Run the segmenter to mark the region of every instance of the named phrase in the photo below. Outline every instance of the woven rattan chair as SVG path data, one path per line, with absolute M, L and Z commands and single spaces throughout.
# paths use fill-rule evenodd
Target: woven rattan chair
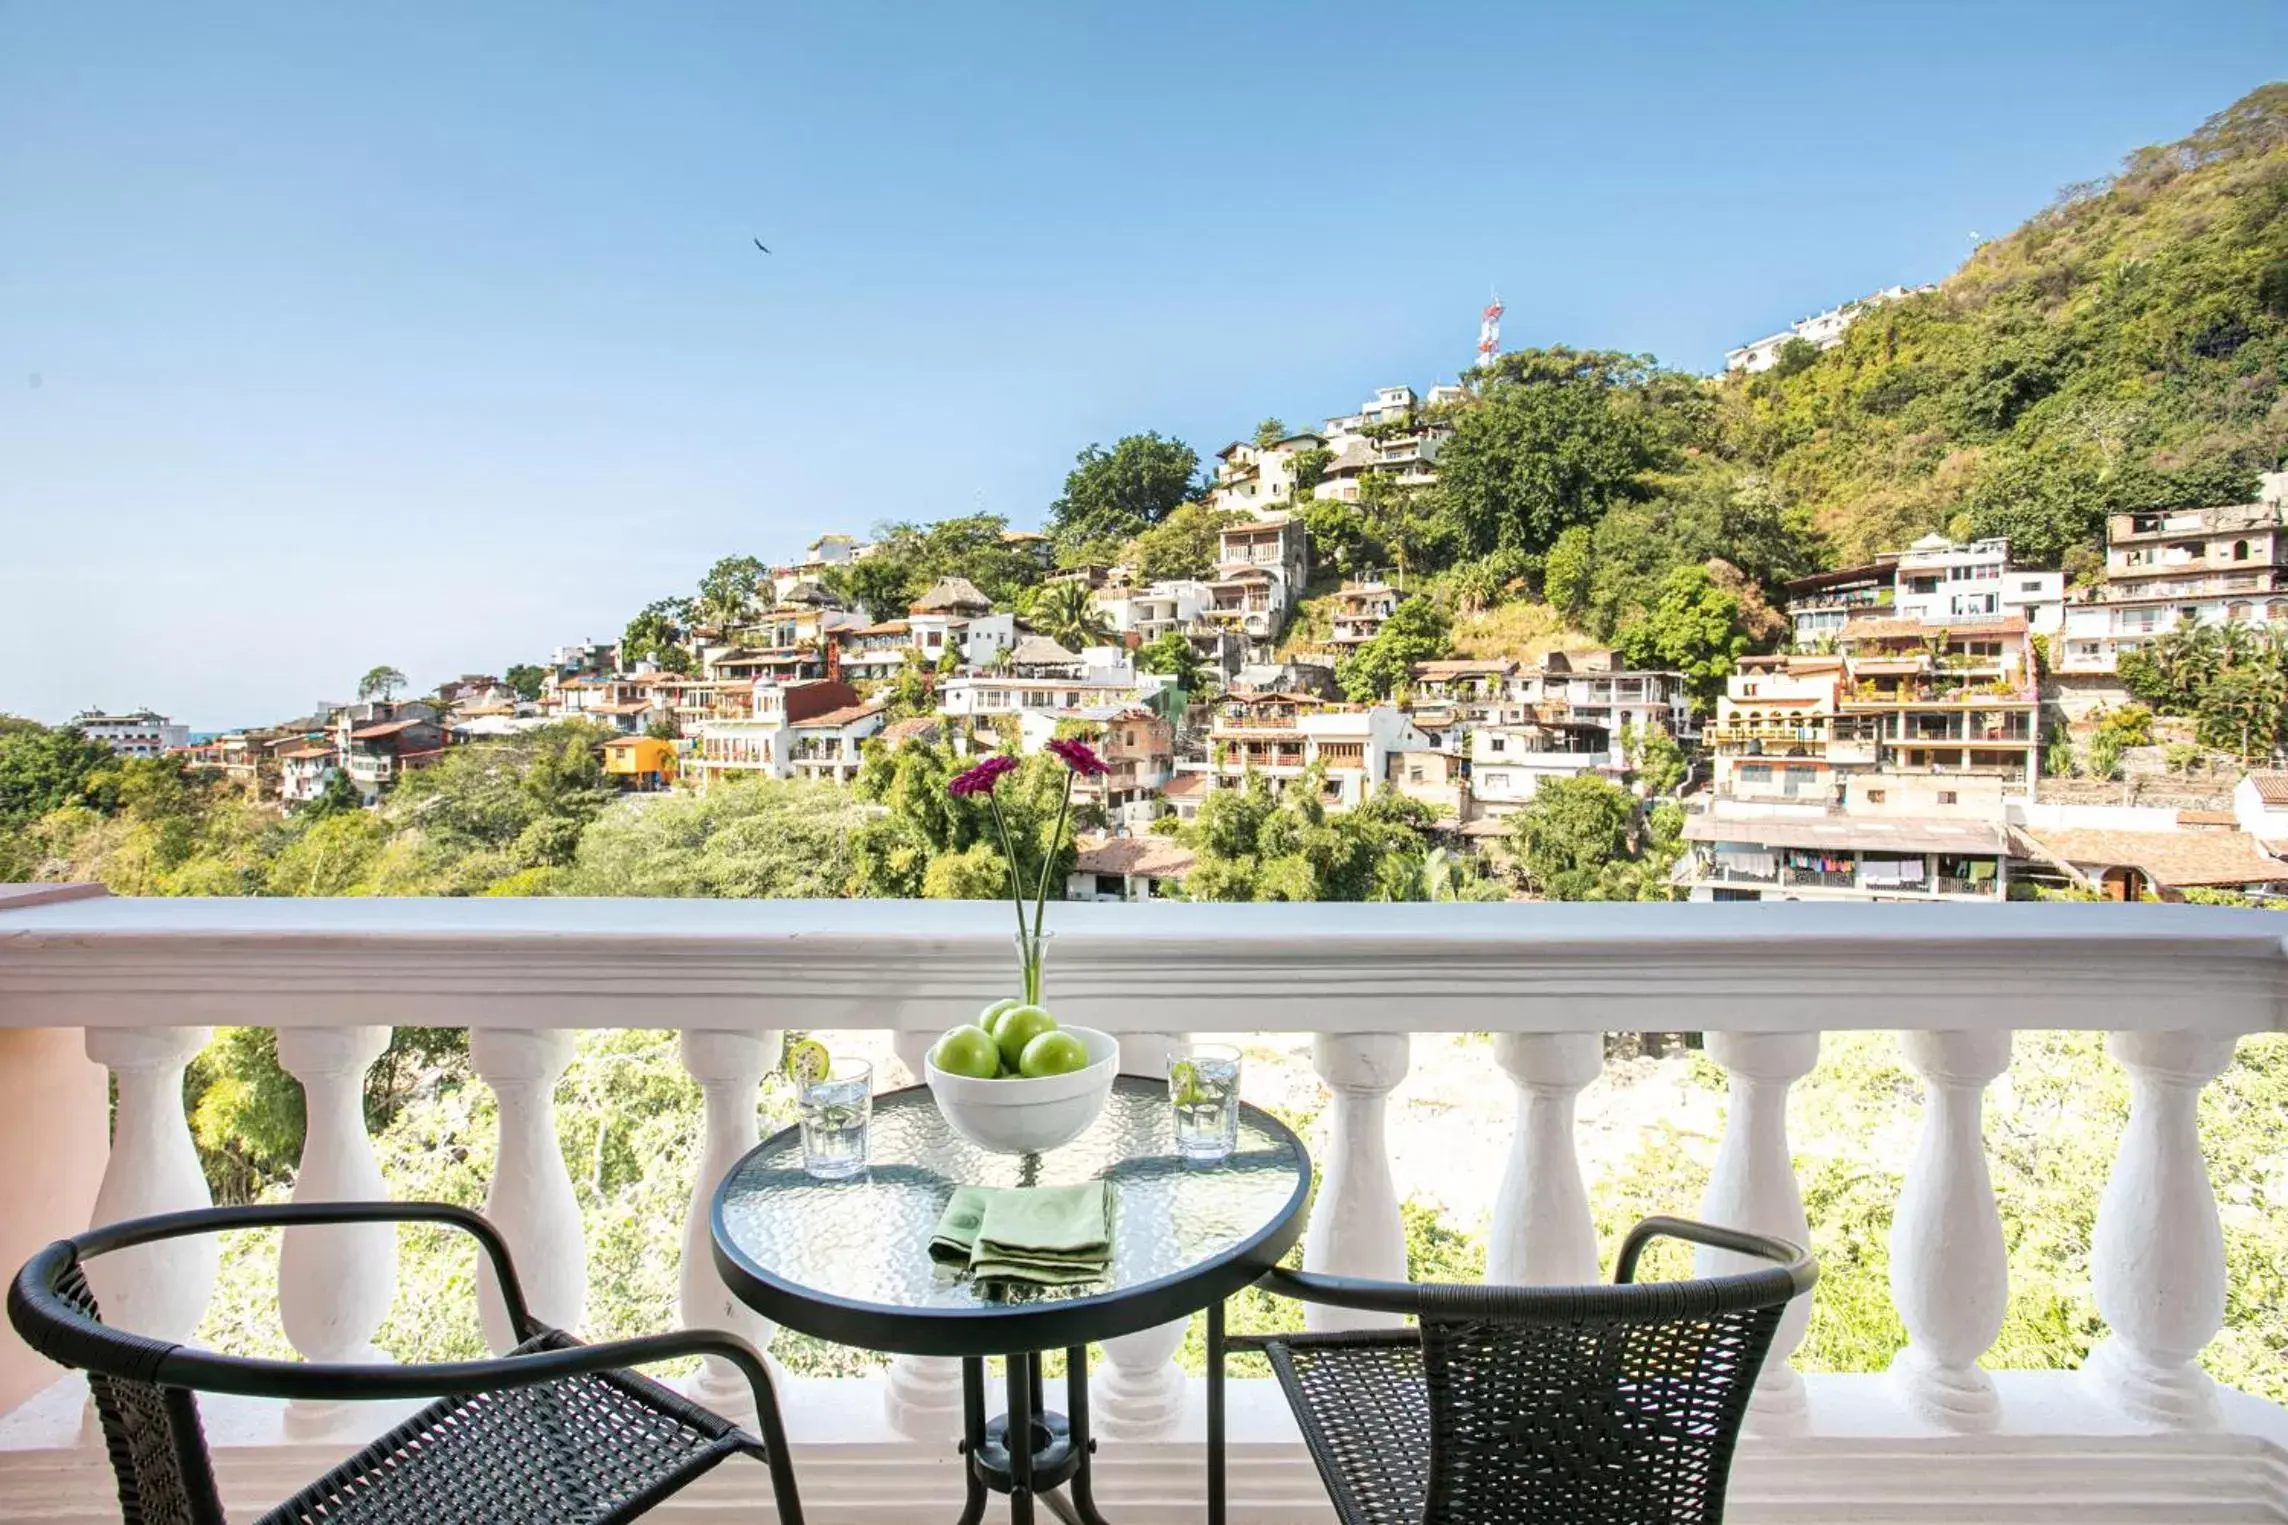
M 1783 1241 L 1669 1218 L 1651 1218 L 1633 1228 L 1620 1251 L 1615 1285 L 1528 1287 L 1394 1284 L 1276 1271 L 1261 1285 L 1275 1293 L 1323 1305 L 1418 1317 L 1418 1327 L 1339 1333 L 1232 1337 L 1226 1347 L 1266 1353 L 1344 1525 L 1718 1525 L 1732 1453 L 1754 1384 L 1786 1304 L 1816 1281 L 1816 1268 L 1803 1249 Z M 1641 1250 L 1655 1237 L 1672 1237 L 1773 1262 L 1769 1269 L 1674 1283 L 1633 1283 Z
M 9 1318 L 28 1345 L 61 1364 L 86 1371 L 118 1484 L 125 1525 L 226 1525 L 194 1393 L 318 1400 L 437 1398 L 425 1408 L 262 1518 L 262 1525 L 455 1525 L 513 1521 L 520 1525 L 601 1525 L 634 1520 L 732 1454 L 752 1455 L 768 1464 L 780 1525 L 800 1525 L 800 1506 L 770 1376 L 754 1347 L 727 1333 L 693 1330 L 589 1346 L 531 1317 L 504 1241 L 483 1216 L 444 1204 L 375 1202 L 220 1208 L 131 1220 L 51 1244 L 26 1263 L 7 1293 Z M 88 1258 L 154 1241 L 231 1229 L 381 1221 L 438 1222 L 468 1231 L 488 1254 L 519 1345 L 503 1358 L 453 1363 L 393 1366 L 245 1359 L 195 1349 L 105 1326 L 82 1271 Z M 737 1366 L 752 1386 L 762 1439 L 625 1367 L 691 1355 L 714 1355 Z

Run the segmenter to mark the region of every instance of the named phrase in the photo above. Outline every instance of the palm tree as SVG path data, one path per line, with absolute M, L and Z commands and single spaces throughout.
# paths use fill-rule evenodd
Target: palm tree
M 1044 588 L 1034 603 L 1031 622 L 1036 629 L 1065 648 L 1075 650 L 1110 640 L 1115 632 L 1094 604 L 1089 590 L 1083 581 L 1073 579 L 1054 583 Z

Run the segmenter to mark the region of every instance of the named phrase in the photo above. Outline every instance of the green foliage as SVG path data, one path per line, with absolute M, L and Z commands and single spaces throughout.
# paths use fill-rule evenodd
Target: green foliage
M 1172 676 L 1180 689 L 1193 694 L 1201 693 L 1205 680 L 1205 667 L 1195 648 L 1180 631 L 1170 630 L 1138 648 L 1135 659 L 1140 670 Z
M 831 591 L 866 608 L 877 621 L 898 618 L 936 581 L 945 577 L 964 577 L 997 606 L 1006 608 L 1043 578 L 1040 562 L 1032 552 L 1005 539 L 1010 524 L 1000 515 L 976 514 L 925 524 L 898 522 L 875 527 L 875 549 L 862 559 L 828 569 L 820 581 Z
M 1360 505 L 1333 499 L 1312 499 L 1302 506 L 1303 517 L 1315 564 L 1332 567 L 1346 578 L 1358 578 L 1389 562 L 1391 553 Z
M 2075 189 L 2009 237 L 1986 244 L 1939 291 L 1863 312 L 1837 346 L 1802 366 L 1728 378 L 1717 391 L 1716 448 L 1729 461 L 1763 472 L 1835 535 L 1840 556 L 1854 561 L 1969 515 L 1976 534 L 2009 534 L 2017 556 L 2086 573 L 2107 512 L 2247 501 L 2257 472 L 2272 467 L 2288 447 L 2288 418 L 2272 406 L 2288 351 L 2288 322 L 2267 282 L 2288 252 L 2288 85 L 2264 86 L 2179 144 L 2137 152 L 2109 182 Z
M 1333 451 L 1322 447 L 1315 447 L 1293 453 L 1288 467 L 1293 478 L 1295 495 L 1298 500 L 1306 500 L 1323 479 L 1326 469 L 1333 461 Z
M 1737 660 L 1753 643 L 1743 626 L 1741 600 L 1737 595 L 1717 586 L 1707 568 L 1687 565 L 1674 569 L 1662 583 L 1658 599 L 1649 611 L 1620 629 L 1616 648 L 1633 668 L 1679 671 L 1685 676 L 1697 707 L 1712 708 Z
M 615 808 L 598 817 L 581 834 L 572 861 L 549 879 L 549 889 L 557 894 L 774 899 L 839 897 L 849 892 L 858 867 L 854 841 L 871 814 L 847 789 L 824 781 L 756 779 L 720 784 L 701 794 L 678 792 L 652 798 L 637 808 Z
M 1464 546 L 1474 555 L 1501 547 L 1544 552 L 1568 526 L 1591 524 L 1616 504 L 1647 496 L 1650 475 L 1669 466 L 1674 452 L 1650 412 L 1657 374 L 1649 357 L 1559 348 L 1504 354 L 1482 384 L 1478 404 L 1464 411 L 1439 456 L 1439 492 Z
M 2199 738 L 2204 745 L 2233 753 L 2244 762 L 2270 755 L 2276 748 L 2288 711 L 2288 685 L 2278 670 L 2267 665 L 2243 664 L 2222 671 L 2206 686 L 2196 715 Z
M 32 879 L 37 860 L 27 829 L 32 822 L 59 808 L 87 803 L 91 792 L 112 769 L 112 754 L 101 743 L 89 740 L 75 727 L 50 728 L 30 721 L 0 716 L 0 881 Z
M 1246 516 L 1236 511 L 1213 510 L 1204 504 L 1187 502 L 1176 507 L 1165 519 L 1134 537 L 1122 552 L 1122 560 L 1134 569 L 1136 577 L 1144 583 L 1205 578 L 1213 574 L 1218 560 L 1221 530 Z
M 764 564 L 752 556 L 728 556 L 719 559 L 700 580 L 696 598 L 690 602 L 691 618 L 701 624 L 723 629 L 745 623 L 767 608 L 775 595 Z
M 2053 778 L 2070 778 L 2077 772 L 2077 757 L 2070 729 L 2061 725 L 2051 729 L 2044 751 L 2042 767 L 2043 776 Z
M 548 670 L 540 665 L 521 663 L 511 665 L 504 675 L 504 683 L 522 700 L 529 702 L 538 700 L 545 690 Z
M 386 664 L 368 670 L 359 681 L 357 688 L 357 698 L 362 701 L 377 699 L 386 702 L 394 698 L 396 693 L 407 686 L 408 680 L 402 671 Z
M 1065 482 L 1063 494 L 1051 505 L 1048 527 L 1067 563 L 1109 559 L 1123 543 L 1162 520 L 1193 495 L 1200 460 L 1191 447 L 1176 439 L 1164 439 L 1155 432 L 1122 437 L 1109 451 L 1093 444 L 1080 452 Z
M 1554 540 L 1544 561 L 1543 586 L 1545 600 L 1569 621 L 1577 621 L 1587 609 L 1591 593 L 1592 531 L 1587 525 L 1567 526 Z
M 1599 880 L 1607 866 L 1626 858 L 1635 811 L 1629 796 L 1618 786 L 1592 773 L 1542 781 L 1527 805 L 1509 818 L 1508 835 L 1512 850 L 1531 882 L 1546 898 L 1556 900 L 1604 899 Z
M 1065 787 L 1066 769 L 1052 755 L 1042 753 L 1023 759 L 1019 768 L 1001 780 L 996 795 L 1010 834 L 1005 845 L 986 800 L 952 797 L 945 786 L 976 759 L 957 755 L 949 744 L 910 743 L 893 751 L 872 748 L 855 784 L 859 799 L 886 808 L 865 820 L 852 835 L 852 893 L 862 896 L 982 899 L 1008 895 L 1008 853 L 1013 849 L 1028 898 L 1048 865 L 1051 896 L 1058 896 L 1075 854 L 1069 832 L 1055 841 L 1053 860 L 1048 856 Z M 1087 811 L 1074 810 L 1075 826 L 1093 824 Z
M 2117 669 L 2125 686 L 2166 713 L 2193 715 L 2201 743 L 2248 760 L 2268 756 L 2279 748 L 2288 725 L 2288 634 L 2270 626 L 2260 630 L 2243 625 L 2186 624 L 2120 655 Z
M 1630 725 L 1623 728 L 1620 739 L 1623 754 L 1648 797 L 1671 795 L 1683 783 L 1689 772 L 1688 763 L 1682 747 L 1666 731 L 1656 727 L 1641 727 Z
M 1268 417 L 1258 422 L 1253 435 L 1253 443 L 1260 448 L 1269 448 L 1288 436 L 1287 425 L 1277 417 Z
M 1444 652 L 1452 624 L 1447 615 L 1429 598 L 1418 595 L 1402 601 L 1373 638 L 1341 660 L 1337 667 L 1337 681 L 1349 699 L 1361 703 L 1390 697 L 1407 684 L 1413 664 L 1436 658 Z
M 1240 788 L 1216 790 L 1204 799 L 1196 821 L 1176 834 L 1197 856 L 1184 887 L 1188 899 L 1208 901 L 1353 901 L 1431 898 L 1440 880 L 1425 871 L 1432 811 L 1384 786 L 1351 811 L 1329 815 L 1322 800 L 1324 773 L 1314 767 L 1277 795 L 1251 770 Z M 1450 890 L 1468 890 L 1476 881 L 1447 874 L 1444 881 Z
M 1030 620 L 1034 629 L 1068 650 L 1076 651 L 1112 640 L 1114 633 L 1108 621 L 1097 607 L 1086 584 L 1076 579 L 1056 582 L 1045 586 L 1033 601 Z
M 686 644 L 693 600 L 672 598 L 654 601 L 637 614 L 624 629 L 619 646 L 619 661 L 624 668 L 649 659 L 672 671 L 690 672 L 696 665 Z
M 2143 704 L 2131 703 L 2102 711 L 2098 716 L 2095 731 L 2098 736 L 2110 737 L 2122 747 L 2153 745 L 2152 711 Z

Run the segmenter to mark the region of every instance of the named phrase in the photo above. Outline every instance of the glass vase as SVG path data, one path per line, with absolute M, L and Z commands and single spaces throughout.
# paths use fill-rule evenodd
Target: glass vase
M 1021 976 L 1021 993 L 1026 1004 L 1037 1005 L 1041 1002 L 1042 968 L 1048 946 L 1055 936 L 1055 932 L 1043 931 L 1038 933 L 1026 932 L 1016 934 L 1014 939 L 1019 957 Z

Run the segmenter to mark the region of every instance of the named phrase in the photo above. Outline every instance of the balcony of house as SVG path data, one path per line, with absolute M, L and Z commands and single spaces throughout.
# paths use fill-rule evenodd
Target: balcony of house
M 1801 1371 L 1793 1357 L 1843 1279 L 1827 1278 L 1783 1317 L 1734 1462 L 1731 1521 L 1981 1525 L 2038 1520 L 2159 1525 L 2288 1519 L 2288 1410 L 2211 1379 L 2199 1361 L 2235 1299 L 2267 1295 L 2232 1283 L 2198 1102 L 2246 1038 L 2287 1030 L 2288 956 L 2260 913 L 2180 906 L 1934 905 L 1928 907 L 1540 905 L 1178 905 L 1060 905 L 1056 979 L 1059 1017 L 1118 1034 L 1130 1070 L 1157 1076 L 1176 1023 L 1215 1034 L 1300 1035 L 1328 1099 L 1306 1136 L 1320 1171 L 1301 1263 L 1329 1275 L 1401 1276 L 1409 1260 L 1393 1162 L 1443 1144 L 1392 1097 L 1431 1042 L 1467 1034 L 1515 1085 L 1506 1162 L 1490 1168 L 1489 1278 L 1514 1284 L 1596 1281 L 1603 1252 L 1573 1118 L 1604 1069 L 1601 1033 L 1699 1030 L 1732 1089 L 1707 1143 L 1713 1171 L 1674 1208 L 1716 1223 L 1813 1242 L 1831 1267 L 1884 1248 L 1851 1240 L 1865 1215 L 1807 1206 L 1791 1150 L 1789 1091 L 1819 1066 L 1824 1031 L 1895 1029 L 1901 1058 L 1896 1175 L 1854 1189 L 1897 1194 L 1888 1240 L 1889 1340 L 1846 1371 Z M 49 1103 L 55 1121 L 10 1173 L 62 1180 L 67 1149 L 85 1143 L 99 1220 L 205 1206 L 208 1188 L 183 1111 L 184 1070 L 216 1024 L 276 1030 L 280 1063 L 302 1085 L 309 1124 L 295 1194 L 310 1201 L 381 1197 L 395 1185 L 367 1132 L 360 1079 L 405 1016 L 464 1029 L 491 1139 L 464 1166 L 521 1267 L 536 1316 L 578 1330 L 638 1290 L 599 1280 L 581 1203 L 586 1163 L 568 1172 L 557 1125 L 584 1105 L 564 1082 L 578 1029 L 672 1029 L 704 1122 L 660 1189 L 688 1205 L 678 1230 L 640 1256 L 675 1289 L 680 1320 L 770 1344 L 778 1331 L 733 1299 L 707 1253 L 713 1187 L 757 1137 L 757 1089 L 787 1026 L 880 1045 L 885 1084 L 901 1083 L 939 1032 L 1006 992 L 1007 907 L 966 903 L 581 900 L 83 900 L 0 908 L 0 1030 L 84 1029 L 84 1052 L 116 1080 L 116 1114 L 100 1076 Z M 2061 1261 L 2059 1285 L 2016 1289 L 1980 1129 L 1987 1089 L 2010 1084 L 2013 1030 L 2106 1031 L 2129 1101 L 2111 1179 L 2086 1182 L 2095 1222 L 2085 1262 Z M 813 1525 L 904 1525 L 961 1511 L 961 1377 L 950 1359 L 847 1352 L 839 1376 L 778 1374 L 794 1469 Z M 1202 1518 L 1205 1398 L 1180 1322 L 1107 1341 L 1093 1380 L 1097 1504 L 1120 1525 L 1172 1525 Z M 371 1359 L 404 1247 L 395 1233 L 300 1228 L 277 1259 L 231 1252 L 229 1285 L 270 1276 L 289 1342 L 310 1360 Z M 206 1412 L 222 1493 L 246 1519 L 388 1427 L 404 1406 L 219 1399 Z M 0 1421 L 0 1497 L 12 1522 L 117 1521 L 109 1469 L 78 1379 L 54 1374 Z M 1229 1387 L 1231 1519 L 1263 1525 L 1326 1525 L 1333 1516 L 1274 1383 L 1243 1373 Z M 173 1240 L 100 1266 L 105 1316 L 164 1343 L 188 1340 L 207 1318 L 218 1276 L 212 1241 Z M 2069 1302 L 2102 1336 L 2077 1369 L 2014 1369 L 1992 1354 L 2014 1290 Z M 731 1462 L 648 1517 L 670 1525 L 771 1518 L 761 1470 Z M 703 1368 L 671 1376 L 704 1404 L 734 1408 L 728 1373 Z M 47 1222 L 11 1224 L 25 1245 L 80 1227 L 50 1202 Z M 1791 868 L 1776 857 L 1725 882 L 1778 888 Z M 460 1286 L 499 1324 L 499 1295 L 473 1276 Z M 1974 875 L 1940 859 L 1937 896 Z

